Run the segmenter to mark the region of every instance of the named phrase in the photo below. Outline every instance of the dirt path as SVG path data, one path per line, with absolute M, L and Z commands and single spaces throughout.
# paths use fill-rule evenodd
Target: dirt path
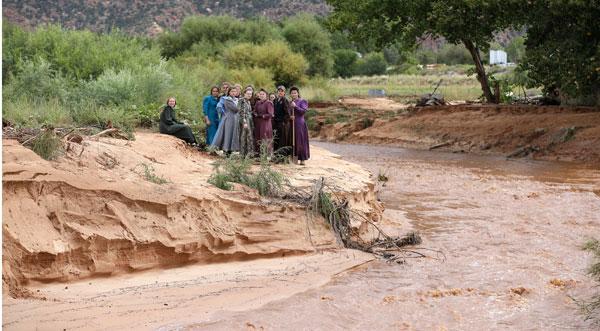
M 404 230 L 415 229 L 422 234 L 425 246 L 443 250 L 447 256 L 445 262 L 433 259 L 410 260 L 406 265 L 390 265 L 379 262 L 368 264 L 358 271 L 346 273 L 327 285 L 250 311 L 222 314 L 208 322 L 189 325 L 183 329 L 282 329 L 294 325 L 309 329 L 468 330 L 593 330 L 592 326 L 583 320 L 569 296 L 584 298 L 592 293 L 593 284 L 585 272 L 591 258 L 579 248 L 588 236 L 600 235 L 600 170 L 566 163 L 531 161 L 507 161 L 500 158 L 414 151 L 387 147 L 325 144 L 318 144 L 368 168 L 374 173 L 383 172 L 390 178 L 379 195 L 386 206 L 385 216 Z

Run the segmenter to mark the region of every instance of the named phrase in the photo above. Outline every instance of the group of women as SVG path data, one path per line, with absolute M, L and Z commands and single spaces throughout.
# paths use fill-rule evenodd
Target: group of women
M 203 110 L 206 127 L 206 144 L 224 151 L 227 156 L 234 152 L 239 152 L 242 157 L 254 157 L 265 151 L 269 155 L 276 154 L 280 160 L 284 160 L 291 156 L 302 164 L 310 158 L 308 131 L 304 116 L 308 108 L 308 102 L 301 98 L 299 89 L 295 87 L 290 88 L 291 101 L 286 96 L 286 90 L 284 86 L 277 86 L 277 94 L 268 95 L 264 89 L 260 89 L 256 95 L 253 86 L 248 86 L 242 91 L 240 84 L 232 85 L 223 82 L 221 90 L 216 86 L 211 89 L 210 94 L 203 99 Z M 176 99 L 171 97 L 161 112 L 160 119 L 160 132 L 178 137 L 193 145 L 197 145 L 196 139 L 190 127 L 176 119 L 174 110 L 176 103 Z
M 284 86 L 278 86 L 276 95 L 269 95 L 264 89 L 260 89 L 256 95 L 253 86 L 248 86 L 242 90 L 242 86 L 223 83 L 220 92 L 218 87 L 213 87 L 209 96 L 205 97 L 203 101 L 204 118 L 207 126 L 206 139 L 207 144 L 224 151 L 228 155 L 234 152 L 239 152 L 242 157 L 253 157 L 262 153 L 261 148 L 270 154 L 274 153 L 284 159 L 289 156 L 293 156 L 303 166 L 310 156 L 308 136 L 308 130 L 304 117 L 308 107 L 307 101 L 301 98 L 298 87 L 290 88 L 291 101 L 286 98 L 286 90 Z

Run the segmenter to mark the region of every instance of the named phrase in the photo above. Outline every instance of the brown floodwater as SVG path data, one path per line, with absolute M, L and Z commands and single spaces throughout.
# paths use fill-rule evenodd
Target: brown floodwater
M 389 180 L 380 188 L 379 197 L 386 205 L 385 222 L 402 231 L 418 231 L 424 240 L 420 247 L 441 250 L 446 259 L 440 259 L 432 252 L 430 258 L 410 259 L 404 264 L 375 261 L 339 275 L 326 285 L 243 312 L 222 312 L 215 314 L 206 322 L 184 326 L 180 329 L 228 329 L 271 330 L 275 329 L 370 330 L 382 329 L 405 330 L 593 330 L 599 328 L 584 320 L 572 298 L 587 299 L 598 289 L 586 274 L 592 256 L 579 249 L 588 237 L 600 237 L 600 166 L 526 160 L 507 160 L 503 158 L 438 152 L 418 151 L 387 147 L 336 144 L 318 142 L 314 143 L 371 170 L 374 175 L 385 174 Z

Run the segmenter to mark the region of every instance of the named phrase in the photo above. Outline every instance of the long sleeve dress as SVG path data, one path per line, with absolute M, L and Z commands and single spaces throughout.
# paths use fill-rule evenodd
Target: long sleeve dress
M 216 133 L 219 123 L 219 115 L 217 111 L 216 107 L 218 103 L 219 99 L 210 95 L 203 98 L 203 113 L 208 119 L 211 123 L 206 128 L 206 144 L 209 146 L 212 142 Z
M 272 151 L 272 145 L 271 141 L 273 137 L 272 126 L 272 120 L 274 113 L 273 103 L 269 100 L 258 100 L 255 105 L 254 114 L 254 133 L 255 147 L 256 151 L 261 152 L 260 146 L 262 141 L 264 140 L 269 142 L 268 151 L 270 154 Z
M 289 101 L 284 97 L 277 97 L 274 102 L 274 116 L 273 120 L 274 140 L 274 149 L 276 154 L 287 156 L 292 154 L 292 135 L 290 114 L 291 110 Z
M 176 120 L 174 109 L 168 105 L 161 111 L 160 118 L 159 129 L 161 133 L 175 136 L 185 141 L 190 144 L 197 143 L 192 131 L 190 127 Z
M 240 139 L 240 154 L 242 157 L 251 156 L 251 158 L 254 154 L 254 141 L 253 136 L 254 128 L 252 114 L 252 110 L 251 101 L 245 99 L 241 99 L 240 102 L 239 121 Z
M 239 111 L 237 98 L 228 97 L 224 97 L 223 106 L 225 112 L 221 119 L 220 123 L 212 143 L 211 145 L 216 147 L 226 152 L 239 151 L 240 147 L 239 140 L 240 133 L 239 132 Z
M 308 128 L 304 118 L 304 115 L 308 109 L 308 104 L 306 100 L 298 98 L 294 101 L 296 105 L 294 108 L 295 142 L 295 154 L 300 161 L 308 160 L 310 158 L 309 141 Z

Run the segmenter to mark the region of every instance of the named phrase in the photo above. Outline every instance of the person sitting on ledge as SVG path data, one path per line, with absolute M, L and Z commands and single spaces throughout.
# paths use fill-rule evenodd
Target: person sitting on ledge
M 167 105 L 162 109 L 160 116 L 160 123 L 159 127 L 160 133 L 171 135 L 179 138 L 187 142 L 188 144 L 197 145 L 196 139 L 190 127 L 176 120 L 174 108 L 176 104 L 176 101 L 174 97 L 170 97 L 167 101 Z

